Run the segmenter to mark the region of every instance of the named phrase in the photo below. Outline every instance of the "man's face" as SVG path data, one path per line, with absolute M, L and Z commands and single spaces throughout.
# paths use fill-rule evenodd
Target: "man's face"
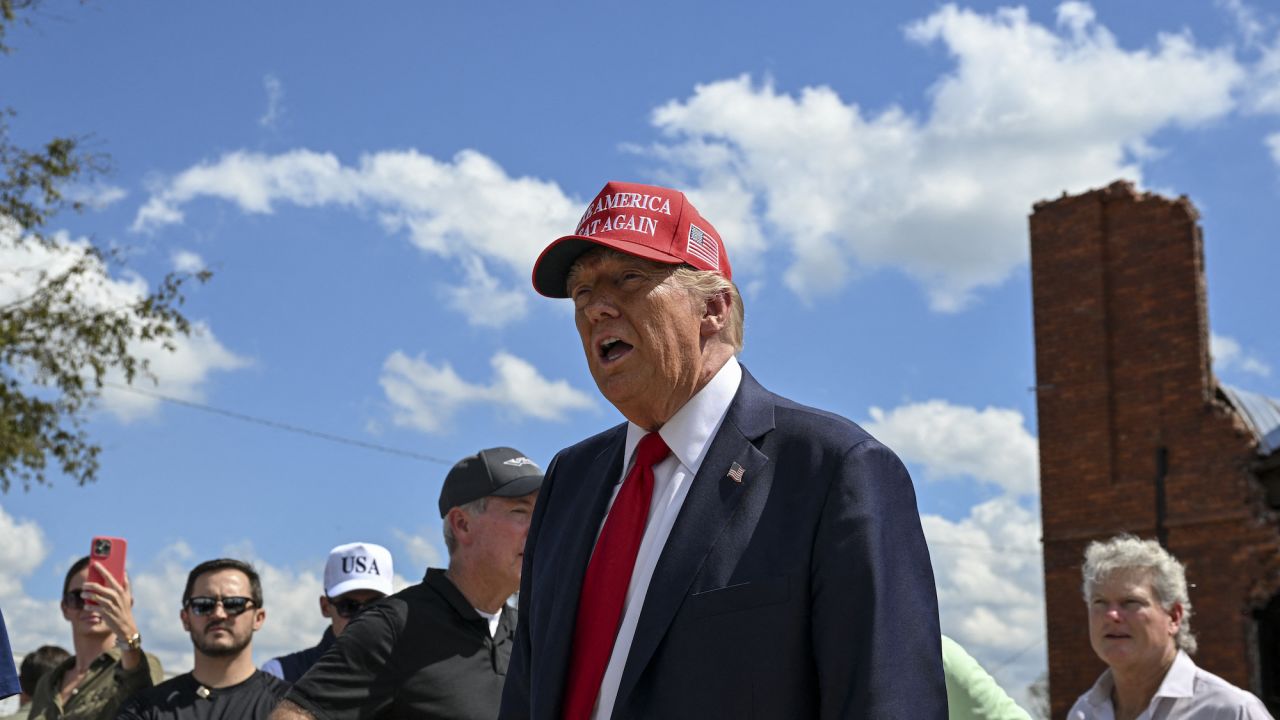
M 524 548 L 537 496 L 536 492 L 518 498 L 488 497 L 485 512 L 469 516 L 469 552 L 471 564 L 485 574 L 490 582 L 502 589 L 504 595 L 514 594 L 519 588 Z
M 655 429 L 672 416 L 701 386 L 704 379 L 703 341 L 709 334 L 704 319 L 707 303 L 699 301 L 687 290 L 674 286 L 669 278 L 674 268 L 625 255 L 595 251 L 583 255 L 570 276 L 567 290 L 575 305 L 575 320 L 591 373 L 602 394 L 629 419 L 647 429 Z
M 356 605 L 363 606 L 385 596 L 382 592 L 366 589 L 359 589 L 347 592 L 333 598 L 321 596 L 320 601 L 321 612 L 327 618 L 331 619 L 331 627 L 335 636 L 340 636 L 351 621 L 356 616 L 352 613 Z
M 1176 637 L 1182 616 L 1182 607 L 1175 604 L 1169 612 L 1165 610 L 1152 590 L 1148 572 L 1144 570 L 1116 570 L 1094 588 L 1089 607 L 1091 645 L 1098 657 L 1113 668 L 1156 669 L 1176 655 Z
M 73 635 L 80 635 L 93 636 L 111 634 L 111 630 L 105 623 L 97 607 L 92 605 L 85 605 L 79 609 L 64 596 L 61 602 L 61 609 L 64 619 L 71 623 Z M 67 593 L 79 593 L 87 580 L 87 568 L 73 575 L 67 587 Z
M 217 602 L 209 614 L 199 615 L 191 609 L 190 604 L 181 611 L 183 626 L 189 633 L 196 651 L 208 657 L 224 657 L 238 654 L 248 648 L 252 640 L 253 633 L 260 629 L 265 619 L 265 610 L 250 603 L 246 610 L 237 615 L 229 614 L 222 602 Z M 191 598 L 212 598 L 219 600 L 235 597 L 251 597 L 249 578 L 242 572 L 233 568 L 206 573 L 198 577 L 192 588 Z

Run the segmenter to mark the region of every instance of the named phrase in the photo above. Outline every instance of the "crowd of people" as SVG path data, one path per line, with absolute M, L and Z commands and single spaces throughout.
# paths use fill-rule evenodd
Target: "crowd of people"
M 744 313 L 724 242 L 683 193 L 668 188 L 611 182 L 592 200 L 574 232 L 549 244 L 533 266 L 533 287 L 544 296 L 570 299 L 588 366 L 601 393 L 628 421 L 565 449 L 543 470 L 510 447 L 489 448 L 459 461 L 444 478 L 439 503 L 449 567 L 428 569 L 422 582 L 393 594 L 391 553 L 379 545 L 357 542 L 336 546 L 327 559 L 319 610 L 331 623 L 316 646 L 254 665 L 251 642 L 267 620 L 264 589 L 252 565 L 229 557 L 202 562 L 191 570 L 181 597 L 181 623 L 192 639 L 194 668 L 167 681 L 134 622 L 129 582 L 87 557 L 71 565 L 63 585 L 61 612 L 71 628 L 73 652 L 42 647 L 23 660 L 20 681 L 29 720 L 149 720 L 413 718 L 600 719 L 734 718 L 1023 719 L 1028 717 L 959 645 L 940 634 L 936 590 L 910 476 L 895 454 L 850 420 L 773 395 L 740 364 Z M 1069 712 L 1072 720 L 1271 718 L 1258 699 L 1192 663 L 1191 609 L 1183 566 L 1158 544 L 1125 535 L 1089 546 L 1082 581 L 1093 648 L 1109 668 Z

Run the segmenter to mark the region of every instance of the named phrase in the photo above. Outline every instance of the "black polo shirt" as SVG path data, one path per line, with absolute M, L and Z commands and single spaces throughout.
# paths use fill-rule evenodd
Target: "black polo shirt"
M 360 718 L 445 718 L 493 720 L 498 716 L 503 686 L 513 644 L 517 617 L 514 608 L 504 607 L 495 636 L 489 636 L 488 621 L 479 614 L 440 569 L 429 568 L 423 582 L 372 604 L 351 622 L 335 643 L 292 688 L 286 697 L 321 720 L 341 720 Z

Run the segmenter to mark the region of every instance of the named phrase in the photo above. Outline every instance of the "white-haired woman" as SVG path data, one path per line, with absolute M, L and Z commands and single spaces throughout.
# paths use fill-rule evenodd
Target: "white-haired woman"
M 1083 593 L 1089 609 L 1090 642 L 1095 652 L 1109 667 L 1089 691 L 1079 698 L 1067 716 L 1072 720 L 1162 720 L 1273 719 L 1257 697 L 1196 666 L 1189 656 L 1196 651 L 1196 640 L 1190 629 L 1191 608 L 1183 565 L 1155 542 L 1122 534 L 1107 541 L 1090 543 L 1085 553 Z

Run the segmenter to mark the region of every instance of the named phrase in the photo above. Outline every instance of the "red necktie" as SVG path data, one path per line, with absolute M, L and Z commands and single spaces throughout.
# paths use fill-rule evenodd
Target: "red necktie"
M 642 438 L 635 451 L 635 461 L 611 507 L 585 573 L 580 596 L 564 703 L 563 720 L 587 720 L 592 712 L 608 662 L 611 656 L 636 558 L 647 522 L 654 483 L 653 467 L 671 452 L 659 434 L 653 431 Z

